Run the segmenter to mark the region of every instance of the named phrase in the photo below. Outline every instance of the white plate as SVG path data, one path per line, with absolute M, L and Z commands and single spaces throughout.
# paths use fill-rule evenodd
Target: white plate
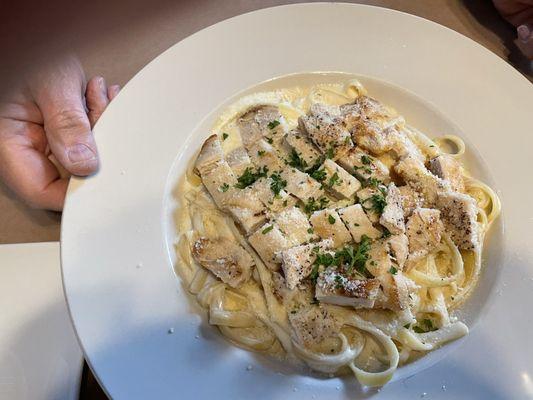
M 432 398 L 466 396 L 473 398 L 500 398 L 533 396 L 530 337 L 533 325 L 520 306 L 532 300 L 532 217 L 526 205 L 533 203 L 533 191 L 527 184 L 532 113 L 533 91 L 531 84 L 503 61 L 473 42 L 441 26 L 413 16 L 379 8 L 344 4 L 308 4 L 272 8 L 234 18 L 206 29 L 175 45 L 142 70 L 123 90 L 100 120 L 95 130 L 102 160 L 101 170 L 94 178 L 71 181 L 62 230 L 62 257 L 65 288 L 74 324 L 89 362 L 104 387 L 114 398 L 218 398 L 352 398 L 376 393 L 359 389 L 352 379 L 319 379 L 230 346 L 216 331 L 205 323 L 178 283 L 172 269 L 172 182 L 205 135 L 210 113 L 238 92 L 271 78 L 302 71 L 345 71 L 370 77 L 371 94 L 396 107 L 416 126 L 436 135 L 455 129 L 453 121 L 486 162 L 486 170 L 474 155 L 469 158 L 482 177 L 496 185 L 503 200 L 506 230 L 505 236 L 493 235 L 486 273 L 465 317 L 472 322 L 475 309 L 484 317 L 469 337 L 453 344 L 411 366 L 400 370 L 396 380 L 378 393 L 383 398 L 429 394 Z M 452 347 L 462 347 L 435 366 L 405 380 L 408 375 L 433 363 Z M 491 307 L 483 307 L 487 296 L 493 302 Z M 501 281 L 495 283 L 501 269 Z

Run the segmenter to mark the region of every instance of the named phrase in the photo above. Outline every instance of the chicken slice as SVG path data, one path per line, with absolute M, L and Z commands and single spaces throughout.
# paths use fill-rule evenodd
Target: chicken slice
M 464 175 L 462 166 L 450 155 L 439 155 L 429 161 L 429 170 L 442 179 L 449 182 L 452 190 L 464 193 L 465 191 Z
M 399 186 L 398 189 L 401 195 L 402 205 L 404 212 L 405 217 L 409 217 L 416 208 L 423 206 L 424 202 L 421 194 L 416 191 L 409 185 Z
M 225 201 L 237 190 L 234 186 L 237 182 L 237 178 L 225 160 L 221 160 L 211 164 L 207 168 L 204 163 L 201 168 L 202 172 L 201 173 L 202 182 L 219 208 L 225 209 Z
M 207 174 L 220 163 L 224 159 L 224 155 L 220 141 L 216 135 L 212 135 L 207 138 L 203 144 L 195 163 L 195 168 L 199 173 L 200 175 Z
M 263 105 L 253 108 L 240 117 L 238 121 L 238 124 L 241 136 L 244 146 L 248 149 L 256 142 L 264 137 L 266 137 L 273 141 L 277 141 L 282 139 L 284 134 L 286 124 L 278 108 L 274 106 L 266 105 Z
M 447 231 L 451 233 L 451 238 L 458 247 L 465 250 L 478 250 L 480 247 L 479 226 L 477 219 L 477 206 L 475 200 L 468 195 L 456 192 L 447 192 L 439 195 L 438 202 L 438 208 L 440 209 L 442 218 Z
M 388 185 L 387 194 L 385 198 L 386 204 L 380 217 L 380 224 L 389 230 L 390 233 L 397 234 L 404 233 L 405 231 L 404 212 L 402 206 L 402 200 L 400 192 L 394 183 Z
M 330 159 L 326 159 L 323 164 L 322 167 L 325 173 L 325 179 L 322 184 L 337 197 L 347 199 L 351 199 L 355 197 L 355 193 L 360 189 L 361 185 L 359 181 L 336 163 Z
M 289 146 L 298 156 L 303 163 L 302 167 L 305 169 L 312 167 L 315 163 L 319 161 L 321 155 L 317 148 L 298 130 L 292 130 L 286 135 L 285 140 Z
M 413 212 L 406 225 L 406 230 L 409 243 L 409 249 L 410 253 L 408 258 L 410 263 L 415 262 L 424 257 L 435 249 L 441 240 L 441 236 L 444 231 L 444 227 L 440 218 L 441 214 L 439 210 L 426 208 L 416 208 Z
M 291 245 L 295 246 L 307 242 L 316 237 L 313 233 L 312 228 L 306 215 L 298 208 L 293 206 L 286 209 L 276 214 L 273 219 L 277 227 L 284 233 Z
M 429 206 L 434 206 L 439 192 L 446 192 L 451 190 L 449 183 L 434 175 L 426 169 L 423 163 L 418 159 L 411 157 L 406 157 L 398 162 L 395 166 L 396 172 L 410 185 L 418 192 L 422 194 Z
M 277 264 L 277 253 L 282 251 L 291 247 L 291 243 L 275 224 L 268 222 L 263 225 L 248 237 L 249 242 L 265 263 L 270 270 L 279 270 L 279 264 Z
M 342 246 L 342 245 L 351 241 L 351 236 L 341 219 L 338 213 L 333 209 L 323 209 L 325 210 L 316 211 L 311 215 L 310 220 L 313 227 L 314 231 L 320 238 L 325 239 L 332 238 L 335 248 Z
M 391 235 L 390 237 L 386 238 L 385 242 L 388 246 L 389 250 L 389 254 L 392 260 L 398 265 L 400 269 L 403 269 L 405 263 L 408 257 L 409 251 L 409 242 L 407 236 L 404 234 L 400 234 L 396 235 Z
M 320 273 L 317 281 L 315 291 L 315 296 L 320 302 L 344 306 L 351 306 L 355 308 L 372 308 L 379 292 L 381 282 L 377 279 L 355 279 L 340 273 L 334 268 L 331 267 Z
M 274 212 L 278 212 L 285 208 L 289 207 L 294 206 L 296 201 L 294 197 L 290 196 L 283 188 L 276 195 L 272 189 L 273 180 L 269 177 L 267 178 L 261 178 L 256 181 L 252 186 L 253 191 L 255 192 L 257 196 L 263 203 L 268 209 Z
M 364 149 L 369 151 L 374 154 L 379 155 L 391 151 L 398 140 L 399 132 L 393 127 L 382 128 L 376 121 L 368 119 L 361 119 L 354 125 L 352 136 L 356 144 Z
M 299 124 L 302 130 L 306 132 L 309 137 L 320 150 L 335 160 L 344 156 L 353 146 L 350 133 L 345 129 L 343 118 L 341 117 L 339 108 L 335 106 L 328 106 L 318 103 L 314 103 L 310 108 L 310 115 L 300 117 Z
M 285 165 L 282 159 L 277 155 L 276 151 L 273 146 L 263 139 L 260 139 L 255 142 L 248 145 L 248 153 L 251 160 L 253 164 L 257 167 L 262 168 L 266 167 L 270 172 L 279 171 L 283 169 Z
M 359 202 L 362 206 L 371 222 L 374 223 L 378 223 L 381 215 L 382 207 L 384 207 L 385 203 L 384 187 L 380 186 L 381 190 L 377 188 L 373 187 L 367 187 L 358 191 L 357 195 Z
M 307 202 L 311 198 L 319 198 L 325 195 L 320 183 L 313 179 L 307 174 L 298 170 L 298 169 L 290 167 L 286 167 L 280 174 L 283 179 L 287 181 L 287 184 L 285 190 L 304 202 Z
M 404 318 L 408 320 L 412 320 L 414 319 L 411 313 L 410 307 L 410 294 L 414 293 L 419 287 L 410 279 L 403 275 L 402 271 L 398 271 L 393 274 L 389 273 L 381 278 L 381 283 L 383 288 L 383 292 L 385 296 L 376 300 L 376 307 L 379 307 L 396 311 L 404 311 Z
M 297 287 L 297 285 L 311 273 L 316 257 L 316 249 L 323 251 L 331 249 L 333 242 L 331 239 L 327 239 L 320 242 L 296 246 L 282 251 L 279 255 L 282 265 L 287 287 L 292 290 Z
M 211 272 L 225 283 L 233 287 L 237 287 L 248 280 L 251 275 L 251 269 L 254 264 L 253 260 L 249 253 L 238 244 L 228 239 L 223 238 L 213 239 L 202 237 L 197 240 L 193 245 L 191 251 L 194 258 L 198 263 Z
M 294 339 L 303 346 L 308 347 L 318 343 L 325 339 L 334 335 L 339 331 L 341 324 L 326 308 L 314 305 L 310 305 L 296 310 L 292 310 L 289 314 L 289 319 L 292 329 Z
M 358 147 L 354 147 L 343 157 L 337 161 L 341 166 L 349 172 L 354 174 L 358 178 L 364 181 L 368 180 L 372 178 L 387 184 L 390 180 L 389 171 L 386 165 L 376 158 L 372 157 L 367 153 Z
M 381 276 L 385 276 L 388 274 L 393 263 L 390 256 L 389 244 L 383 239 L 372 242 L 370 249 L 368 252 L 368 258 L 365 264 L 366 269 L 375 277 L 381 279 Z
M 360 242 L 363 234 L 372 239 L 376 239 L 382 236 L 382 232 L 374 227 L 360 204 L 355 204 L 353 205 L 339 209 L 338 213 L 356 243 Z
M 243 147 L 237 147 L 226 155 L 226 160 L 228 164 L 236 175 L 241 175 L 245 171 L 247 167 L 251 167 L 251 161 L 245 148 Z

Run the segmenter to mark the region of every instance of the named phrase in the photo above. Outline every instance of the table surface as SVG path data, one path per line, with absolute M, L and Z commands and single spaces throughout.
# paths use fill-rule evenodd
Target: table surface
M 51 10 L 48 2 L 32 5 L 32 15 L 45 18 L 66 19 L 68 23 L 58 24 L 53 36 L 44 36 L 40 43 L 40 51 L 46 51 L 46 46 L 57 48 L 57 43 L 65 43 L 66 48 L 78 54 L 86 71 L 87 76 L 103 75 L 109 83 L 117 83 L 123 86 L 144 66 L 166 49 L 194 32 L 227 18 L 257 9 L 300 1 L 266 0 L 230 0 L 220 1 L 210 0 L 182 1 L 166 0 L 137 0 L 108 2 L 100 0 L 89 2 L 55 2 Z M 523 71 L 530 66 L 520 55 L 513 41 L 516 36 L 514 28 L 502 19 L 488 0 L 430 0 L 426 1 L 404 0 L 369 0 L 353 2 L 392 8 L 422 17 L 446 26 L 476 41 Z M 4 186 L 0 183 L 0 243 L 12 243 L 54 241 L 59 240 L 61 215 L 53 212 L 30 209 L 22 203 Z M 81 398 L 98 398 L 98 390 L 90 374 L 86 380 L 88 387 L 82 388 Z M 22 42 L 33 40 L 32 35 L 40 35 L 39 24 L 34 24 L 21 37 Z M 10 22 L 19 20 L 27 10 L 23 5 L 9 14 Z

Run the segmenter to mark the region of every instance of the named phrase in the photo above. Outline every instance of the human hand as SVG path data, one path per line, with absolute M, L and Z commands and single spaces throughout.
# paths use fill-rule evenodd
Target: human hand
M 62 169 L 72 175 L 87 176 L 98 170 L 98 155 L 93 135 L 91 130 L 108 104 L 118 93 L 119 87 L 115 85 L 108 87 L 102 77 L 94 77 L 85 85 L 85 75 L 77 59 L 70 57 L 62 61 L 45 67 L 25 80 L 24 84 L 6 101 L 0 104 L 0 177 L 18 196 L 32 207 L 60 211 L 63 207 L 68 181 Z
M 502 16 L 517 28 L 517 34 L 518 38 L 516 42 L 517 45 L 525 56 L 532 60 L 533 60 L 533 0 L 493 0 L 496 7 Z

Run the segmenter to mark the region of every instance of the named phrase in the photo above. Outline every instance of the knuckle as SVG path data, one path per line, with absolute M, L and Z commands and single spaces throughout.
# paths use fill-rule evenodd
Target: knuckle
M 58 112 L 51 117 L 48 124 L 48 127 L 59 132 L 69 132 L 75 130 L 81 130 L 79 129 L 89 130 L 89 126 L 86 113 L 84 111 L 75 109 L 66 109 Z

